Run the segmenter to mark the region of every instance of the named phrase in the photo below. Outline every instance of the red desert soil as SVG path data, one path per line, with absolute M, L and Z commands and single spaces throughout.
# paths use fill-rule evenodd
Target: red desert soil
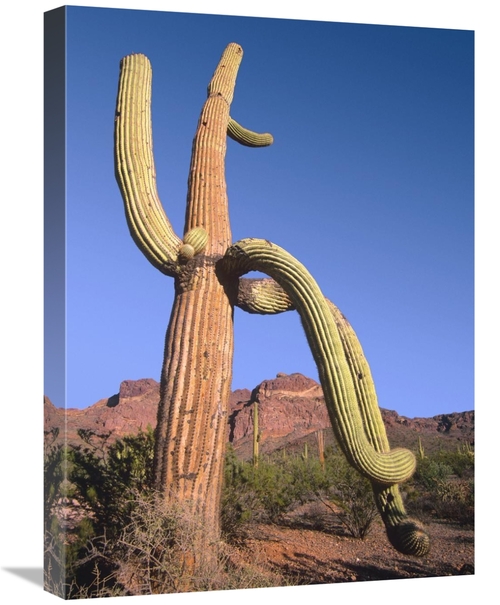
M 392 548 L 387 539 L 382 523 L 376 520 L 368 536 L 363 540 L 350 537 L 339 522 L 330 519 L 328 531 L 320 531 L 299 526 L 298 517 L 294 515 L 289 521 L 289 525 L 257 525 L 248 530 L 240 545 L 246 559 L 257 564 L 259 568 L 276 572 L 293 584 L 317 584 L 377 580 L 465 575 L 474 573 L 474 528 L 442 522 L 427 522 L 426 527 L 431 538 L 431 550 L 427 556 L 420 558 L 403 555 Z

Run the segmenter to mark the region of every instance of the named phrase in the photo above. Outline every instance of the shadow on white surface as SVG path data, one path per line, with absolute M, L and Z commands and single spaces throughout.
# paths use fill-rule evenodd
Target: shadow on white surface
M 43 569 L 36 567 L 14 567 L 10 568 L 5 566 L 3 569 L 8 572 L 21 578 L 29 581 L 38 586 L 43 588 Z

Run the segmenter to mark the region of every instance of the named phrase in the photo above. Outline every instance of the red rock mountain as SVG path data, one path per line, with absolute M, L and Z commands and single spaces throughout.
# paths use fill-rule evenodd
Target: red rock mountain
M 228 424 L 228 438 L 239 455 L 246 458 L 251 456 L 253 435 L 253 408 L 257 403 L 259 415 L 260 452 L 264 454 L 283 448 L 292 449 L 302 447 L 305 441 L 314 446 L 317 431 L 330 428 L 330 424 L 321 387 L 317 382 L 296 372 L 290 375 L 278 374 L 276 378 L 264 381 L 251 392 L 247 389 L 240 389 L 231 394 Z M 156 416 L 159 397 L 159 385 L 154 379 L 142 379 L 137 381 L 127 380 L 121 383 L 119 393 L 98 402 L 85 409 L 57 409 L 46 396 L 44 400 L 45 416 L 45 433 L 49 442 L 62 439 L 65 422 L 68 442 L 75 445 L 82 442 L 77 432 L 82 429 L 106 437 L 108 444 L 121 436 L 156 427 Z M 458 442 L 474 443 L 474 411 L 440 415 L 429 418 L 406 418 L 393 411 L 381 409 L 391 446 L 404 446 L 416 449 L 419 438 L 427 451 L 440 447 L 456 447 Z M 325 431 L 325 446 L 333 441 L 330 431 Z

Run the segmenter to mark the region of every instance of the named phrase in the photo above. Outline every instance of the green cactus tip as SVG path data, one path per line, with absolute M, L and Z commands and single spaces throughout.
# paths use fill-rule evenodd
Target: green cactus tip
M 394 548 L 400 552 L 415 556 L 424 556 L 428 554 L 430 547 L 430 540 L 429 536 L 425 531 L 422 525 L 414 519 L 407 518 L 403 521 L 395 526 L 386 526 L 387 537 Z

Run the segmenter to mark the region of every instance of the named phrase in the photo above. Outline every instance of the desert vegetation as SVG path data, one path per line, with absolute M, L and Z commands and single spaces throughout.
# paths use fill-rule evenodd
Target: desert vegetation
M 213 547 L 217 557 L 200 558 L 194 567 L 186 558 L 195 546 L 198 533 L 204 531 L 203 522 L 185 503 L 169 504 L 155 490 L 151 464 L 154 454 L 154 433 L 149 429 L 107 445 L 107 436 L 86 431 L 84 445 L 73 447 L 47 445 L 45 457 L 45 582 L 48 590 L 66 598 L 78 598 L 179 592 L 185 590 L 213 590 L 273 586 L 301 583 L 301 577 L 291 577 L 267 564 L 245 558 L 245 540 L 259 526 L 292 528 L 299 532 L 306 526 L 317 536 L 339 531 L 362 543 L 380 522 L 370 482 L 349 465 L 338 447 L 327 447 L 322 456 L 305 445 L 299 450 L 283 450 L 259 457 L 258 466 L 253 457 L 243 461 L 229 445 L 225 461 L 221 509 L 222 536 Z M 416 518 L 474 527 L 474 449 L 468 444 L 452 449 L 435 451 L 427 455 L 421 446 L 416 452 L 418 470 L 402 491 L 407 510 Z

